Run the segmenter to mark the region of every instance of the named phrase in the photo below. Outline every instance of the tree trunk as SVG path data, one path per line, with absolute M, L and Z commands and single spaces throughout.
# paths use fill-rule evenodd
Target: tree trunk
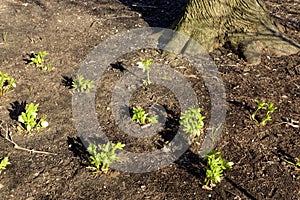
M 279 29 L 275 22 L 270 17 L 262 0 L 188 0 L 188 1 L 184 14 L 179 20 L 173 28 L 178 31 L 186 34 L 201 44 L 209 52 L 218 47 L 225 45 L 231 47 L 235 53 L 239 54 L 242 57 L 250 64 L 257 64 L 261 61 L 260 56 L 263 51 L 270 55 L 277 56 L 288 55 L 296 53 L 300 50 L 300 45 L 289 39 L 280 33 Z

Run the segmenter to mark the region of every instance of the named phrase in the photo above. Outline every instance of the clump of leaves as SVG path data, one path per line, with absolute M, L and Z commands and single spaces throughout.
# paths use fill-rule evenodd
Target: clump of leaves
M 8 161 L 8 157 L 5 157 L 1 160 L 0 165 L 0 172 L 1 172 L 6 169 L 6 166 L 10 164 L 12 164 Z
M 81 75 L 79 75 L 76 80 L 72 81 L 72 86 L 76 91 L 81 92 L 88 92 L 93 89 L 94 86 L 92 81 L 91 81 L 87 79 L 83 79 L 85 78 Z
M 48 71 L 51 71 L 51 67 L 50 65 L 46 65 L 46 63 L 44 57 L 49 53 L 45 51 L 41 52 L 37 53 L 39 54 L 33 54 L 33 56 L 29 59 L 32 60 L 28 63 L 34 65 L 37 67 L 41 68 L 43 70 L 41 71 L 46 71 L 48 68 Z
M 25 106 L 25 112 L 22 112 L 21 115 L 18 116 L 18 120 L 21 124 L 22 122 L 22 127 L 27 131 L 29 132 L 35 129 L 39 130 L 47 127 L 48 126 L 48 122 L 45 119 L 45 115 L 44 115 L 39 119 L 38 120 L 37 115 L 39 104 L 35 104 L 31 103 Z
M 224 175 L 223 174 L 224 170 L 229 169 L 231 169 L 234 163 L 225 161 L 222 157 L 220 151 L 216 150 L 214 151 L 212 151 L 209 153 L 204 157 L 204 161 L 206 161 L 207 165 L 206 171 L 205 184 L 203 187 L 203 189 L 213 190 L 211 189 L 216 186 L 216 184 L 220 183 L 223 178 Z
M 116 150 L 122 150 L 125 145 L 119 142 L 116 144 L 109 142 L 105 144 L 98 144 L 98 146 L 95 144 L 90 144 L 87 150 L 89 152 L 90 156 L 90 162 L 91 166 L 87 167 L 97 173 L 101 172 L 106 173 L 107 173 L 109 168 L 111 164 L 119 159 L 119 158 L 116 153 Z
M 147 74 L 147 80 L 144 80 L 143 84 L 146 85 L 146 86 L 151 84 L 150 77 L 150 71 L 151 67 L 150 67 L 153 62 L 152 60 L 144 60 L 146 61 L 137 62 L 138 68 L 142 69 L 144 73 L 145 71 Z
M 202 108 L 190 108 L 185 111 L 185 112 L 181 114 L 180 119 L 180 123 L 183 127 L 184 132 L 188 134 L 192 135 L 192 137 L 199 137 L 202 131 L 201 131 L 204 125 L 203 119 L 204 120 L 205 118 L 206 117 L 201 114 Z
M 151 117 L 148 116 L 148 112 L 147 114 L 142 107 L 135 107 L 137 108 L 133 108 L 133 113 L 132 120 L 140 124 L 140 125 L 144 125 L 148 123 L 157 123 L 157 116 Z
M 11 77 L 7 74 L 0 72 L 0 96 L 4 95 L 7 92 L 12 89 L 16 87 L 16 81 Z
M 272 120 L 272 119 L 270 115 L 272 113 L 278 108 L 276 107 L 274 107 L 274 103 L 267 103 L 262 101 L 256 100 L 255 101 L 257 104 L 257 108 L 254 112 L 250 117 L 252 121 L 253 120 L 260 124 L 258 125 L 265 126 L 267 122 L 268 121 Z M 258 120 L 256 118 L 258 111 L 260 111 L 261 110 L 265 110 L 265 116 L 263 116 L 261 121 L 259 123 Z

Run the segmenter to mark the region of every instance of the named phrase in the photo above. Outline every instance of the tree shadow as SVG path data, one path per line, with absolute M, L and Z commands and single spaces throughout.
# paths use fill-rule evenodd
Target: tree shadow
M 161 27 L 166 28 L 168 27 L 182 15 L 184 8 L 187 2 L 186 0 L 171 1 L 151 0 L 153 1 L 141 0 L 120 0 L 121 4 L 122 3 L 131 9 L 141 14 L 141 18 L 142 18 L 148 23 L 150 27 Z
M 155 0 L 150 1 L 144 0 L 119 0 L 122 4 L 130 8 L 130 9 L 139 13 L 141 18 L 147 22 L 150 27 L 164 27 L 164 28 L 168 27 L 183 14 L 183 11 L 188 0 L 167 1 Z M 107 2 L 99 2 L 99 0 L 95 0 L 87 3 L 80 1 L 70 1 L 69 3 L 75 6 L 83 7 L 87 10 L 92 14 L 99 17 L 103 17 L 103 8 L 107 8 L 109 12 L 115 12 L 114 8 L 110 7 L 111 3 Z M 96 8 L 100 5 L 101 9 Z

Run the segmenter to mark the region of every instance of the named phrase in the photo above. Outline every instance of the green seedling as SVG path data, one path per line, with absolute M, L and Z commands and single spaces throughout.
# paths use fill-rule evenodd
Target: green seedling
M 180 115 L 180 123 L 183 127 L 184 132 L 188 134 L 192 135 L 193 138 L 198 137 L 199 137 L 202 131 L 204 124 L 203 120 L 205 119 L 205 116 L 202 116 L 201 112 L 202 110 L 202 108 L 194 109 L 196 108 L 190 108 Z
M 277 108 L 278 107 L 274 107 L 274 103 L 270 102 L 272 103 L 267 103 L 262 101 L 256 100 L 255 101 L 257 104 L 257 108 L 251 116 L 250 115 L 251 120 L 255 121 L 259 123 L 259 125 L 264 126 L 266 125 L 267 121 L 273 120 L 272 119 L 270 115 L 270 114 L 274 112 Z M 258 112 L 259 111 L 261 110 L 266 110 L 266 114 L 265 115 L 262 119 L 261 122 L 259 122 L 256 120 L 256 116 Z
M 7 36 L 8 32 L 6 31 L 4 31 L 2 35 L 3 42 L 6 43 L 7 41 Z
M 28 105 L 26 105 L 25 112 L 22 112 L 20 116 L 19 114 L 18 120 L 21 124 L 22 122 L 22 127 L 27 131 L 29 132 L 35 129 L 39 130 L 47 127 L 48 126 L 48 122 L 45 120 L 45 116 L 44 115 L 39 119 L 38 120 L 37 115 L 39 104 L 35 104 L 31 103 Z
M 10 164 L 12 164 L 8 161 L 8 157 L 5 157 L 1 160 L 0 165 L 0 172 L 1 172 L 6 169 L 6 166 Z
M 153 62 L 152 60 L 144 60 L 146 61 L 137 62 L 138 66 L 138 68 L 142 69 L 144 73 L 145 71 L 147 74 L 147 80 L 144 80 L 143 82 L 144 86 L 145 84 L 146 86 L 151 84 L 150 77 L 150 71 L 151 67 L 150 67 Z
M 28 63 L 37 66 L 35 67 L 39 67 L 43 70 L 41 71 L 47 71 L 45 70 L 51 71 L 51 67 L 50 65 L 46 65 L 46 63 L 44 57 L 49 53 L 45 51 L 43 52 L 39 52 L 38 54 L 34 54 L 32 58 L 31 57 L 31 62 Z
M 151 117 L 149 117 L 147 113 L 146 113 L 142 107 L 135 107 L 137 108 L 133 108 L 133 113 L 132 120 L 142 125 L 144 125 L 148 123 L 153 123 L 151 124 L 157 123 L 157 116 Z
M 122 150 L 125 145 L 119 142 L 116 144 L 109 142 L 108 143 L 96 146 L 96 144 L 90 144 L 87 150 L 90 155 L 90 162 L 91 166 L 87 167 L 96 173 L 103 172 L 103 173 L 107 173 L 109 168 L 111 164 L 119 159 L 119 158 L 116 153 L 116 150 Z M 99 150 L 100 152 L 97 151 Z
M 216 186 L 216 184 L 220 183 L 223 178 L 224 175 L 223 174 L 224 170 L 229 169 L 231 169 L 234 163 L 232 162 L 226 162 L 222 157 L 220 152 L 216 150 L 209 153 L 204 157 L 204 161 L 206 161 L 207 165 L 206 171 L 205 184 L 203 187 L 203 189 L 213 190 L 211 189 Z
M 7 92 L 12 89 L 16 87 L 16 81 L 11 77 L 7 74 L 0 72 L 0 96 L 4 95 Z
M 85 78 L 81 75 L 79 75 L 77 79 L 73 81 L 72 82 L 72 86 L 76 91 L 81 92 L 88 92 L 93 89 L 94 86 L 92 81 L 91 81 L 87 79 L 83 79 Z

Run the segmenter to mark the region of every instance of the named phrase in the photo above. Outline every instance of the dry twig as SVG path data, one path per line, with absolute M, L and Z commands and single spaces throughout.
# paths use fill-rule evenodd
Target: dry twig
M 5 128 L 2 126 L 3 122 L 1 122 L 0 127 L 5 133 L 5 137 L 1 134 L 2 137 L 14 145 L 14 148 L 20 150 L 27 151 L 31 153 L 35 153 L 51 155 L 57 155 L 57 154 L 49 152 L 44 151 L 40 151 L 32 149 L 25 148 L 20 146 L 15 142 L 13 140 L 12 135 L 11 135 L 8 127 L 6 123 L 6 128 Z

